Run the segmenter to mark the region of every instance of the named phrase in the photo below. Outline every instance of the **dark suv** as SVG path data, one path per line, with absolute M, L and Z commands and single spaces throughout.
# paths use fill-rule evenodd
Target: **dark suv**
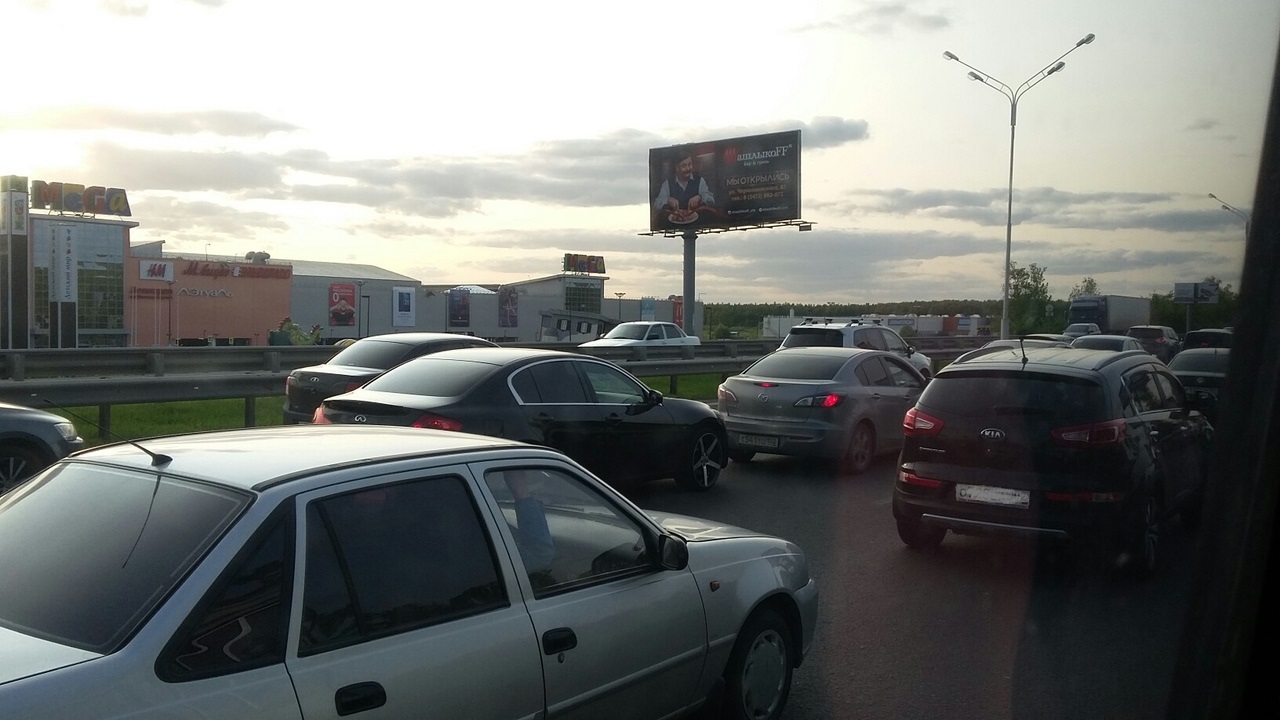
M 1213 430 L 1202 414 L 1191 407 L 1176 376 L 1144 350 L 1119 352 L 1029 347 L 1023 352 L 990 353 L 955 362 L 939 372 L 904 419 L 905 438 L 892 503 L 900 539 L 912 548 L 936 548 L 948 530 L 961 534 L 996 535 L 1079 542 L 1143 573 L 1155 568 L 1160 533 L 1168 518 L 1180 513 L 1184 526 L 1195 527 L 1205 486 L 1205 452 Z
M 1177 352 L 1181 350 L 1182 344 L 1176 331 L 1172 328 L 1167 326 L 1145 325 L 1131 326 L 1125 334 L 1138 340 L 1146 351 L 1157 357 L 1163 362 L 1168 363 Z

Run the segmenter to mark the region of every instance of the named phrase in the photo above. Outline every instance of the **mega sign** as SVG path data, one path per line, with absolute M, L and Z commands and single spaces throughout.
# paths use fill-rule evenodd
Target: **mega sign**
M 564 255 L 563 271 L 568 272 L 602 274 L 606 272 L 604 258 L 601 256 L 596 256 L 568 253 Z
M 117 188 L 108 188 L 97 186 L 86 187 L 78 184 L 35 180 L 31 182 L 29 204 L 31 209 L 37 209 L 82 214 L 131 216 L 131 211 L 125 190 Z
M 797 130 L 649 150 L 650 231 L 680 231 L 706 228 L 727 229 L 800 219 L 800 132 Z

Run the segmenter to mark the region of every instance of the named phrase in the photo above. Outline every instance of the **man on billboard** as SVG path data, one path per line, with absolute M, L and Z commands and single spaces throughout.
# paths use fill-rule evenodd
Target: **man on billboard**
M 660 214 L 665 213 L 670 222 L 676 224 L 689 224 L 698 220 L 700 207 L 705 211 L 714 208 L 715 199 L 709 186 L 703 176 L 696 170 L 694 154 L 690 148 L 683 148 L 674 159 L 673 172 L 662 183 L 654 202 L 654 211 Z

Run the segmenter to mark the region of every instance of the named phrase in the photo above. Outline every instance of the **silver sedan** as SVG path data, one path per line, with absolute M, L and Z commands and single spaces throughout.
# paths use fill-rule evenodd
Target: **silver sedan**
M 730 460 L 748 462 L 757 452 L 803 456 L 839 461 L 842 470 L 855 473 L 865 471 L 877 454 L 897 451 L 903 442 L 903 417 L 920 395 L 927 380 L 908 362 L 891 352 L 853 348 L 811 346 L 782 349 L 761 358 L 738 375 L 727 379 L 718 389 L 718 406 L 726 425 Z
M 6 719 L 101 718 L 408 718 L 679 718 L 713 702 L 730 718 L 777 718 L 784 708 L 793 676 L 814 640 L 818 595 L 803 552 L 785 540 L 694 518 L 645 513 L 561 453 L 504 439 L 410 428 L 301 425 L 159 438 L 98 448 L 61 461 L 0 500 L 0 706 Z

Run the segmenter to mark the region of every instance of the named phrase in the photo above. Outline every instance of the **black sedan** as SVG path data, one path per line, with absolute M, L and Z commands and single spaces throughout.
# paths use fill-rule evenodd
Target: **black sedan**
M 600 359 L 567 352 L 519 348 L 472 348 L 436 353 L 397 365 L 357 390 L 324 400 L 316 415 L 315 422 L 396 425 L 469 432 L 518 440 L 558 449 L 612 484 L 674 477 L 682 487 L 704 491 L 715 484 L 726 461 L 725 426 L 718 413 L 702 402 L 664 397 L 616 365 Z
M 53 462 L 84 447 L 84 441 L 79 435 L 73 423 L 62 417 L 43 410 L 6 403 L 0 403 L 0 496 L 23 483 L 33 475 Z
M 286 401 L 283 412 L 284 424 L 309 423 L 322 400 L 357 388 L 384 371 L 409 359 L 436 352 L 469 347 L 497 347 L 494 342 L 471 336 L 448 333 L 415 332 L 371 336 L 358 340 L 340 351 L 325 364 L 297 369 L 291 372 L 286 380 Z
M 1213 422 L 1217 417 L 1216 406 L 1219 393 L 1226 377 L 1230 356 L 1230 349 L 1223 347 L 1196 347 L 1186 349 L 1177 354 L 1168 364 L 1170 370 L 1182 384 L 1188 395 L 1198 395 L 1204 398 L 1202 412 Z

